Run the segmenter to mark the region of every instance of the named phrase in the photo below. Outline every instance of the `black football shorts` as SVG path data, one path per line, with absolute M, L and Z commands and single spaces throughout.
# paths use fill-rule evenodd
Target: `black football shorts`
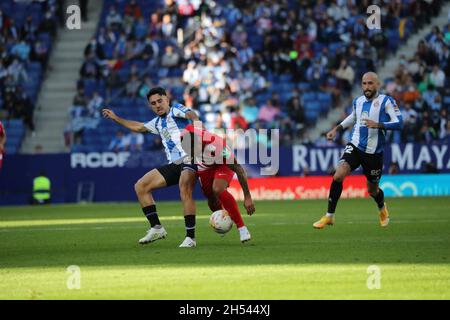
M 190 170 L 194 172 L 197 172 L 197 164 L 183 163 L 178 164 L 172 163 L 169 164 L 165 165 L 158 168 L 157 169 L 163 177 L 165 180 L 167 184 L 167 186 L 178 185 L 182 170 Z
M 364 174 L 369 182 L 375 183 L 379 183 L 382 174 L 383 166 L 383 153 L 378 153 L 372 154 L 366 153 L 362 151 L 352 144 L 348 143 L 345 148 L 342 156 L 339 162 L 340 163 L 343 161 L 347 162 L 350 166 L 352 171 L 356 170 L 361 164 Z

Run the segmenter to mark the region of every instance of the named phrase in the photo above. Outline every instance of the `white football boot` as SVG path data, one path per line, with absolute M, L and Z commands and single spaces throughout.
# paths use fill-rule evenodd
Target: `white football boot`
M 185 247 L 183 248 L 192 247 L 196 247 L 196 243 L 195 239 L 189 238 L 191 237 L 186 237 L 182 243 L 179 247 L 181 248 Z
M 246 226 L 244 226 L 240 228 L 239 227 L 240 241 L 243 243 L 251 240 L 251 236 Z
M 164 239 L 167 235 L 167 233 L 164 227 L 159 228 L 150 228 L 147 233 L 148 234 L 139 240 L 139 244 L 145 244 L 153 242 L 160 239 Z

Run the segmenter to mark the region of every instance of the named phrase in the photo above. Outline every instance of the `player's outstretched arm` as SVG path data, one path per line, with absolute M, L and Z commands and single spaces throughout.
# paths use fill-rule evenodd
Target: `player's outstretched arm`
M 335 139 L 337 132 L 340 132 L 344 130 L 341 124 L 339 124 L 328 132 L 326 136 L 328 140 L 333 141 Z
M 228 164 L 229 168 L 235 172 L 237 174 L 238 180 L 243 190 L 244 196 L 244 206 L 246 210 L 248 215 L 252 215 L 255 211 L 255 208 L 251 195 L 248 185 L 248 182 L 247 175 L 244 168 L 239 164 L 237 163 L 236 159 L 235 159 L 233 164 Z
M 348 128 L 352 126 L 356 123 L 355 102 L 353 102 L 353 107 L 352 111 L 343 121 L 328 132 L 326 136 L 328 140 L 333 141 L 335 138 L 337 133 L 343 131 Z
M 105 118 L 110 119 L 119 124 L 130 130 L 135 132 L 139 132 L 143 133 L 148 131 L 148 130 L 144 125 L 144 123 L 130 120 L 128 120 L 121 118 L 115 114 L 112 110 L 108 109 L 104 109 L 103 108 L 102 113 Z

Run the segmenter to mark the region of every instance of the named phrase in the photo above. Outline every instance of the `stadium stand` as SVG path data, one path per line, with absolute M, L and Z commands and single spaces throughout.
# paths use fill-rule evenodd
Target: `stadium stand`
M 27 129 L 34 133 L 33 113 L 52 47 L 53 40 L 56 34 L 56 19 L 58 7 L 57 1 L 34 2 L 21 2 L 8 0 L 0 2 L 0 118 L 7 119 L 4 121 L 8 136 L 6 150 L 8 154 L 18 153 Z
M 430 17 L 438 13 L 440 2 L 390 2 L 382 16 L 383 31 L 365 29 L 364 1 L 354 5 L 352 1 L 332 1 L 315 3 L 306 1 L 257 2 L 249 1 L 129 1 L 105 0 L 96 38 L 85 49 L 85 62 L 80 72 L 79 86 L 86 96 L 85 109 L 94 92 L 98 93 L 123 116 L 143 120 L 149 118 L 144 94 L 152 85 L 161 85 L 169 89 L 173 99 L 198 110 L 209 129 L 231 128 L 236 123 L 235 118 L 255 111 L 248 111 L 249 103 L 258 108 L 256 119 L 251 116 L 248 125 L 252 127 L 274 128 L 283 123 L 282 141 L 287 144 L 299 139 L 307 128 L 314 125 L 319 117 L 324 115 L 344 98 L 365 71 L 374 70 L 412 34 L 429 21 Z M 80 139 L 65 139 L 74 151 L 106 150 L 116 131 L 114 125 L 105 121 L 90 121 L 96 117 L 86 110 L 86 121 L 76 128 Z M 273 117 L 265 119 L 260 114 L 269 102 L 276 110 Z M 145 149 L 152 148 L 152 138 L 146 137 Z M 95 138 L 94 128 L 99 131 L 102 139 Z M 291 110 L 294 99 L 296 108 Z M 79 119 L 71 120 L 79 123 Z

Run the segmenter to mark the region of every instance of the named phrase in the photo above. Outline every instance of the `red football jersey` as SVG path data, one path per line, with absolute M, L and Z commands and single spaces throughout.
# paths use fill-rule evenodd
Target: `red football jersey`
M 182 134 L 183 136 L 188 133 L 193 133 L 197 138 L 201 138 L 202 147 L 200 152 L 195 152 L 194 158 L 195 162 L 198 166 L 198 170 L 201 171 L 206 170 L 217 165 L 228 164 L 234 163 L 234 155 L 231 149 L 226 145 L 226 141 L 219 136 L 201 128 L 197 128 L 192 125 L 188 125 L 184 130 Z

